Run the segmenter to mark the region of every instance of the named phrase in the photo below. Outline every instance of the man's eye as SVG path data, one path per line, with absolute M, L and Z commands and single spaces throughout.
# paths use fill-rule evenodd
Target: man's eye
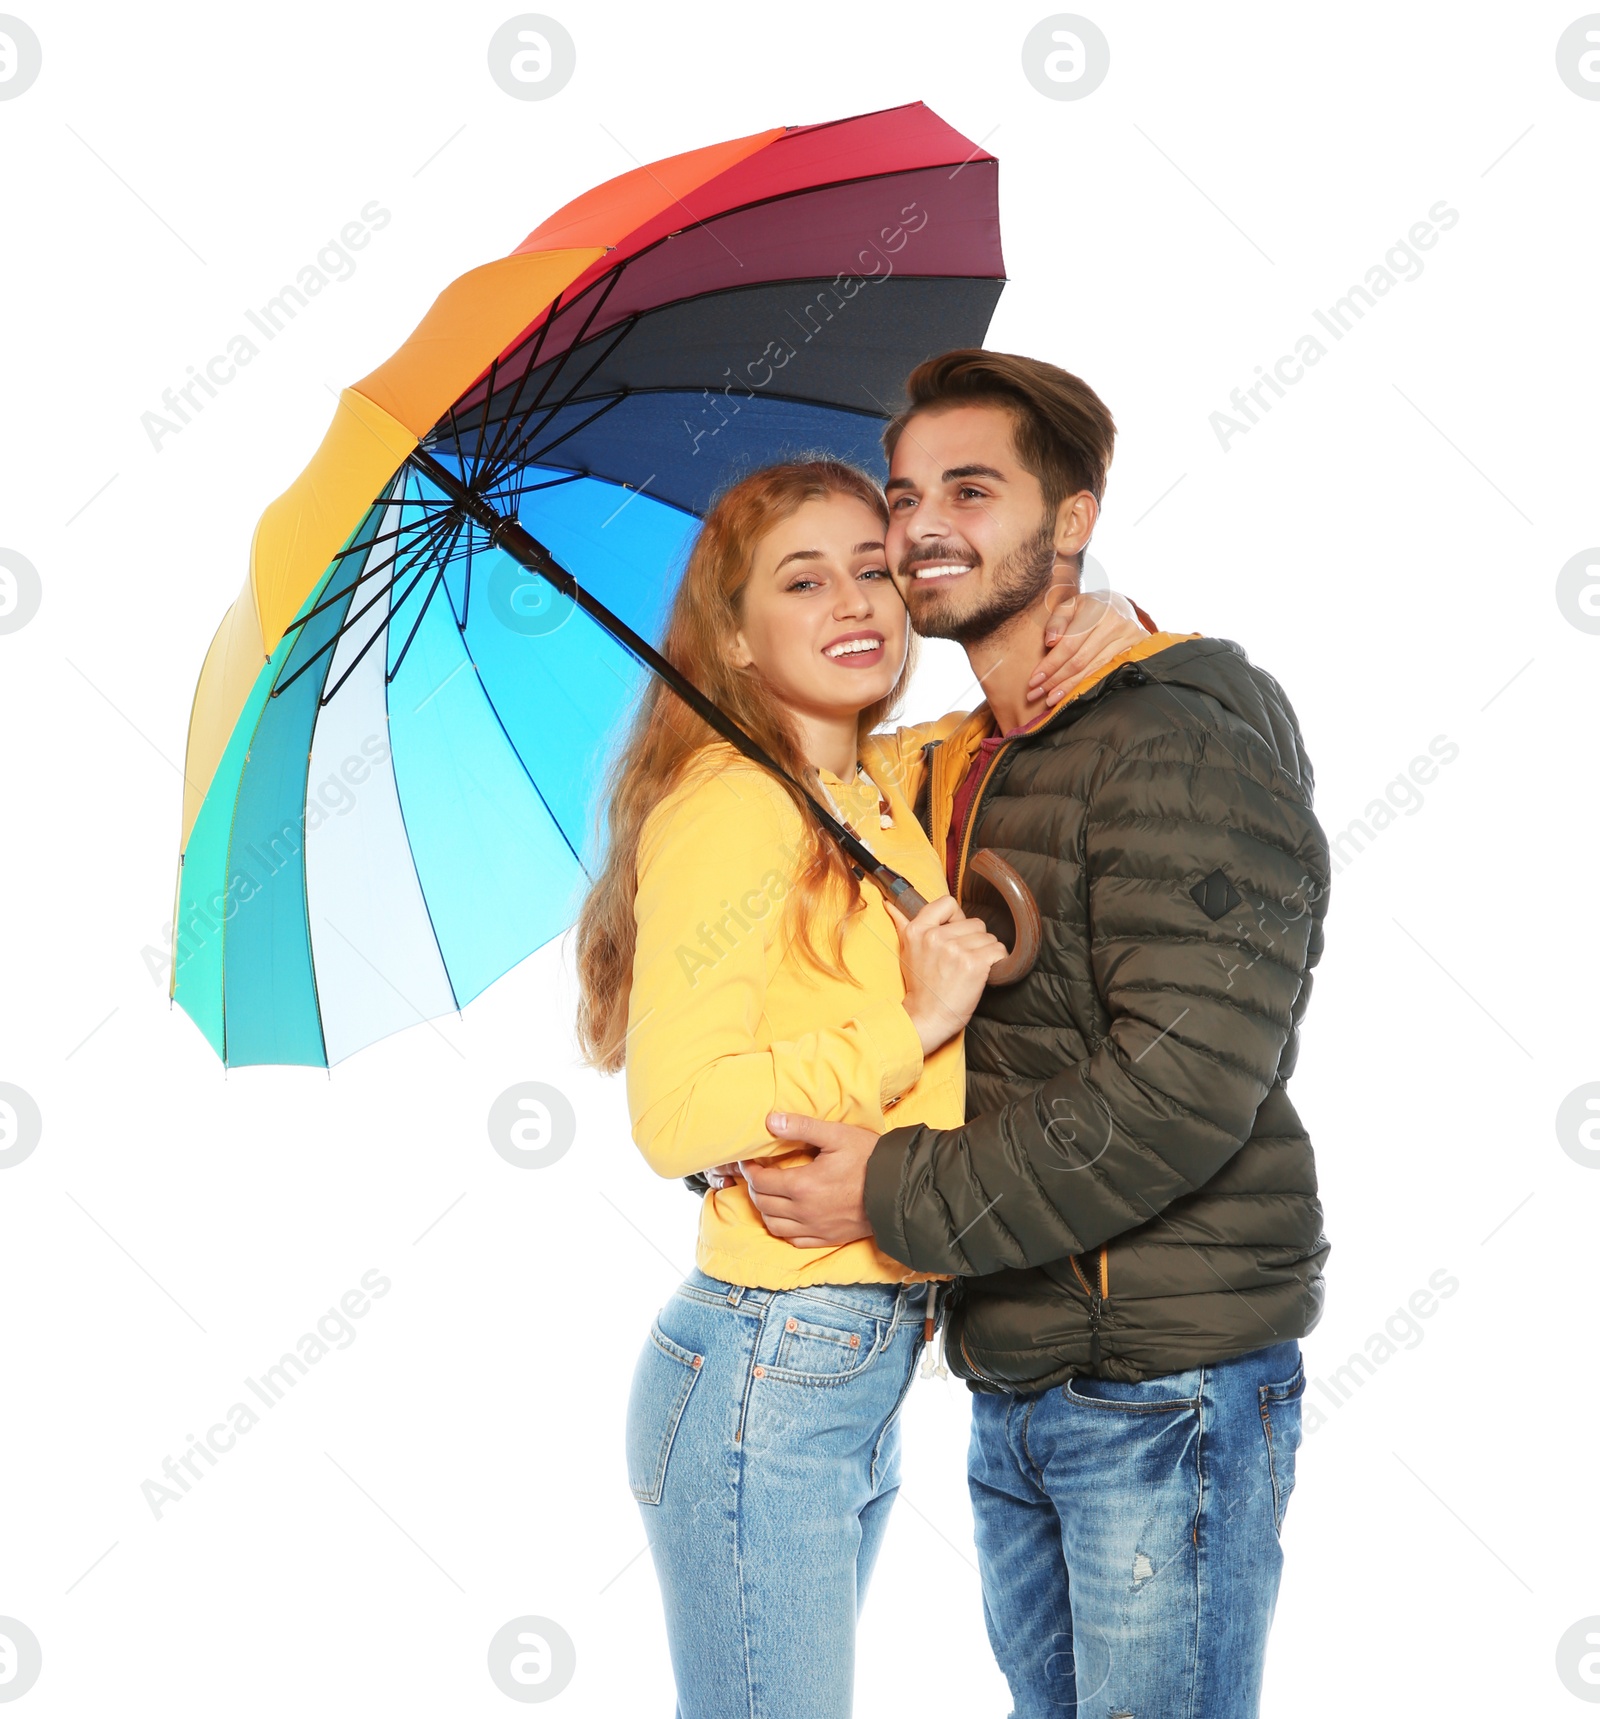
M 958 492 L 959 496 L 964 499 L 975 497 L 982 497 L 984 493 L 981 489 L 969 485 L 961 487 Z

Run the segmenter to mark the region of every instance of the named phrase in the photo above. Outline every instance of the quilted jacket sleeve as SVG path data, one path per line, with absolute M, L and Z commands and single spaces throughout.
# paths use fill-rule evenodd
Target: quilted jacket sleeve
M 866 1200 L 880 1248 L 916 1269 L 971 1275 L 1058 1261 L 1153 1220 L 1172 1202 L 1207 1183 L 1247 1139 L 1294 1032 L 1309 968 L 1318 954 L 1328 866 L 1326 842 L 1303 793 L 1291 792 L 1266 751 L 1175 722 L 1100 760 L 1091 773 L 1082 849 L 1092 978 L 1101 1029 L 1087 1056 L 1075 1055 L 1051 1077 L 957 1130 L 909 1127 L 885 1133 L 869 1161 Z

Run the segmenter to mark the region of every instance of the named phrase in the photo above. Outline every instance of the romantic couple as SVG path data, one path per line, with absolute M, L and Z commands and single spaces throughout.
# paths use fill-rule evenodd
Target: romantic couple
M 696 1268 L 655 1319 L 632 1381 L 626 1457 L 663 1593 L 681 1719 L 843 1719 L 851 1710 L 856 1620 L 899 1482 L 899 1411 L 937 1318 L 949 1366 L 973 1390 L 969 1477 L 988 1634 L 1013 1696 L 1013 1718 L 1242 1719 L 1257 1712 L 1306 1382 L 1297 1342 L 1319 1318 L 1326 1253 L 1311 1145 L 1285 1090 L 1321 938 L 1330 866 L 1298 723 L 1279 685 L 1227 640 L 1158 631 L 1141 610 L 1078 593 L 1113 449 L 1112 415 L 1082 380 L 1036 359 L 968 349 L 926 361 L 907 380 L 908 408 L 886 428 L 887 492 L 851 466 L 818 459 L 753 472 L 707 513 L 670 613 L 663 653 L 928 900 L 908 921 L 819 833 L 798 795 L 717 738 L 659 682 L 649 689 L 614 778 L 607 859 L 579 919 L 580 1043 L 595 1066 L 626 1072 L 634 1138 L 654 1169 L 703 1189 Z M 985 988 L 1005 945 L 961 906 L 973 856 L 987 846 L 1013 865 L 1038 901 L 1041 950 L 1023 979 Z M 959 640 L 987 699 L 976 710 L 912 728 L 882 729 L 910 677 L 916 634 Z

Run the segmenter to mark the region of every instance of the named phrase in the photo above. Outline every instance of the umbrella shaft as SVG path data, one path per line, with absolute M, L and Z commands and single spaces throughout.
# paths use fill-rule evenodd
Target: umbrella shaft
M 623 620 L 587 591 L 515 517 L 501 514 L 485 499 L 420 447 L 411 454 L 412 462 L 519 564 L 542 577 L 583 610 L 686 702 L 711 728 L 753 762 L 800 790 L 816 819 L 850 858 L 858 875 L 866 875 L 910 918 L 926 903 L 906 878 L 880 861 L 843 821 L 835 817 L 752 738 Z

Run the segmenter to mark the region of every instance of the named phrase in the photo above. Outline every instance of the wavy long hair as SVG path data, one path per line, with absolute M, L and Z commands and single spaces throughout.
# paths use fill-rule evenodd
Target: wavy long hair
M 888 526 L 884 495 L 868 475 L 843 461 L 812 459 L 765 467 L 734 484 L 713 504 L 689 553 L 660 648 L 670 662 L 760 744 L 791 776 L 818 785 L 786 709 L 756 669 L 734 667 L 730 657 L 756 548 L 766 532 L 810 501 L 840 495 L 859 499 Z M 719 737 L 661 681 L 653 678 L 610 775 L 604 813 L 605 857 L 577 919 L 578 1041 L 587 1063 L 609 1073 L 623 1068 L 636 936 L 637 857 L 641 831 L 650 812 L 680 779 L 694 755 Z M 808 840 L 785 904 L 800 952 L 817 970 L 843 976 L 844 917 L 860 903 L 859 883 L 836 844 L 816 827 L 797 788 L 784 784 L 803 817 Z M 901 697 L 913 666 L 915 634 L 908 629 L 907 659 L 890 692 L 860 712 L 858 733 L 863 737 L 883 721 Z M 818 949 L 813 933 L 824 922 L 833 928 L 829 949 Z M 842 896 L 841 911 L 822 909 Z

